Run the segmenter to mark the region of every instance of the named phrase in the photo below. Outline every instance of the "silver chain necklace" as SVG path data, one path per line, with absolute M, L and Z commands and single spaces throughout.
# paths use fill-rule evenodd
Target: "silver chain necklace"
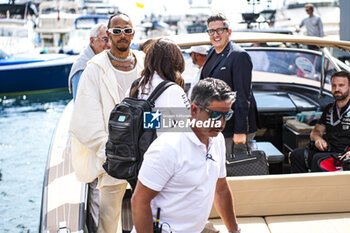
M 109 49 L 108 52 L 108 53 L 113 60 L 116 60 L 121 62 L 125 62 L 129 61 L 133 58 L 131 54 L 128 54 L 130 55 L 126 58 L 125 59 L 119 58 L 113 55 Z

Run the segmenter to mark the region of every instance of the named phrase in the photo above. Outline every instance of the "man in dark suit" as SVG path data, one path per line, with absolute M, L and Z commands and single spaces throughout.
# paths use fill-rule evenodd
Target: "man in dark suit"
M 223 80 L 236 92 L 236 101 L 232 107 L 234 111 L 234 117 L 226 123 L 226 126 L 223 132 L 226 143 L 226 151 L 227 155 L 231 154 L 232 141 L 236 144 L 234 147 L 235 153 L 240 154 L 246 152 L 246 142 L 250 148 L 258 126 L 256 102 L 252 92 L 251 78 L 252 72 L 252 64 L 251 59 L 247 52 L 239 46 L 230 41 L 231 30 L 227 19 L 222 13 L 210 16 L 207 20 L 208 32 L 213 48 L 209 51 L 207 59 L 201 74 L 201 79 L 211 77 Z

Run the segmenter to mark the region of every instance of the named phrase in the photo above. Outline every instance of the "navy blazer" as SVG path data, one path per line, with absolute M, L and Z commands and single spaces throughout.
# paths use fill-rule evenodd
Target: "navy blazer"
M 251 81 L 252 77 L 252 63 L 249 54 L 242 48 L 231 41 L 230 41 L 221 53 L 210 70 L 208 77 L 216 78 L 225 81 L 236 93 L 236 100 L 232 107 L 234 114 L 232 118 L 227 122 L 223 133 L 225 137 L 232 137 L 233 133 L 238 134 L 244 134 L 256 132 L 258 127 L 258 116 L 255 98 L 253 94 Z M 203 74 L 204 67 L 207 65 L 207 62 L 216 51 L 212 47 L 208 54 L 207 60 L 203 67 L 200 79 L 204 79 Z

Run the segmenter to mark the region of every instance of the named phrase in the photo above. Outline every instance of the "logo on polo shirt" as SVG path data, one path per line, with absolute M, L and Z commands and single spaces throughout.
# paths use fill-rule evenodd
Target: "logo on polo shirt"
M 143 119 L 144 117 L 144 123 L 143 125 L 144 129 L 160 129 L 161 127 L 161 114 L 159 110 L 155 111 L 157 112 L 144 112 Z

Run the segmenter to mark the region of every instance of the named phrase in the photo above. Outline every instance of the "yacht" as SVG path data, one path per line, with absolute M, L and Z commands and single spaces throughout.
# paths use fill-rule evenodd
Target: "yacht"
M 101 14 L 92 15 L 94 14 L 88 14 L 79 17 L 75 19 L 74 26 L 74 27 L 69 33 L 69 40 L 67 44 L 63 47 L 63 51 L 64 53 L 73 54 L 78 54 L 85 48 L 89 45 L 90 41 L 90 32 L 92 28 L 93 27 L 97 24 L 101 23 L 107 26 L 109 18 L 107 15 Z
M 62 47 L 68 43 L 68 36 L 69 32 L 73 29 L 74 22 L 77 17 L 80 16 L 79 11 L 79 7 L 77 3 L 69 1 L 42 1 L 39 6 L 39 11 L 38 24 L 36 30 L 40 35 L 42 46 L 44 48 L 50 52 L 57 52 L 61 46 Z
M 252 83 L 254 94 L 257 101 L 261 129 L 257 133 L 256 137 L 258 150 L 264 151 L 268 160 L 270 175 L 227 177 L 228 183 L 234 196 L 236 212 L 242 232 L 279 233 L 299 232 L 306 233 L 334 232 L 349 233 L 350 207 L 350 171 L 306 174 L 290 174 L 289 153 L 293 149 L 307 145 L 312 126 L 297 120 L 298 114 L 304 118 L 323 109 L 329 103 L 334 101 L 330 91 L 329 76 L 338 70 L 350 70 L 348 66 L 331 56 L 325 47 L 335 47 L 350 51 L 350 42 L 346 41 L 330 40 L 323 38 L 291 35 L 245 32 L 232 32 L 233 42 L 242 44 L 261 43 L 271 44 L 271 47 L 246 47 L 248 53 L 254 56 L 253 62 L 267 59 L 261 68 L 254 64 Z M 87 185 L 77 180 L 72 165 L 71 145 L 68 132 L 70 120 L 74 105 L 72 100 L 65 109 L 53 135 L 45 171 L 39 233 L 56 232 L 69 232 L 74 233 L 89 232 L 88 204 Z M 210 45 L 210 40 L 205 32 L 195 34 L 185 34 L 169 37 L 182 48 L 198 45 Z M 130 191 L 122 201 L 122 229 L 129 232 L 132 228 L 132 219 L 130 205 Z M 213 206 L 209 221 L 221 232 L 228 232 Z M 295 44 L 310 44 L 323 48 L 319 51 L 294 47 Z M 277 43 L 286 45 L 282 47 L 273 46 Z
M 185 33 L 200 33 L 205 32 L 207 28 L 206 21 L 209 16 L 213 14 L 213 11 L 211 6 L 211 2 L 210 0 L 206 3 L 201 1 L 197 1 L 193 2 L 192 0 L 189 0 L 189 3 L 190 7 L 186 10 L 185 14 L 184 19 L 179 22 L 179 31 Z
M 35 47 L 34 40 L 35 40 L 34 23 L 37 13 L 35 5 L 29 2 L 21 4 L 7 3 L 9 4 L 0 4 L 0 48 L 5 52 L 10 55 L 14 55 L 24 53 L 32 53 Z

